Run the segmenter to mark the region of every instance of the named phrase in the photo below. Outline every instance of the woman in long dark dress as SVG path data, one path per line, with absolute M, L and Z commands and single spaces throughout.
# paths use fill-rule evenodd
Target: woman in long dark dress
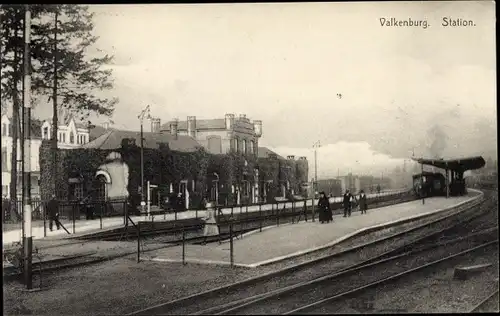
M 319 215 L 319 219 L 321 223 L 333 221 L 332 216 L 332 212 L 329 201 L 324 192 L 320 192 L 320 197 L 318 203 Z
M 366 196 L 363 189 L 362 191 L 361 189 L 360 193 L 359 202 L 359 206 L 361 213 L 362 214 L 366 214 L 367 208 L 367 203 Z

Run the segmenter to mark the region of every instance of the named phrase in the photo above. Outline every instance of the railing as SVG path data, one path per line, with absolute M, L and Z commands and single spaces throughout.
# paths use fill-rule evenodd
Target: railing
M 109 200 L 107 201 L 95 201 L 83 204 L 78 201 L 60 201 L 58 211 L 60 228 L 68 234 L 88 232 L 106 228 L 117 227 L 127 224 L 127 217 L 132 219 L 135 214 L 134 222 L 141 220 L 139 216 L 146 216 L 147 212 L 139 213 L 130 211 L 126 200 Z M 279 211 L 284 212 L 296 210 L 300 207 L 307 211 L 303 215 L 314 220 L 315 216 L 312 210 L 312 199 L 263 204 L 243 205 L 217 208 L 218 221 L 224 221 L 224 216 L 235 216 L 239 214 L 253 214 Z M 35 238 L 46 237 L 50 228 L 50 217 L 47 211 L 48 202 L 34 199 L 32 203 L 33 211 L 32 233 Z M 172 212 L 165 209 L 150 213 L 148 220 L 154 222 L 156 216 L 161 216 L 166 221 L 176 221 L 191 218 L 199 219 L 206 217 L 206 212 L 202 210 L 191 210 L 179 212 Z M 397 195 L 407 192 L 407 190 L 390 191 L 377 194 L 367 194 L 367 202 L 369 206 L 374 203 L 380 204 L 389 199 L 397 198 Z M 6 240 L 15 240 L 19 239 L 22 223 L 4 224 L 4 238 L 6 233 L 10 234 Z M 339 208 L 341 197 L 330 198 L 334 211 Z M 22 202 L 18 200 L 18 207 L 22 210 Z M 53 222 L 53 228 L 57 228 L 57 223 Z M 317 205 L 317 199 L 313 204 Z
M 315 220 L 315 215 L 312 211 L 312 203 L 308 204 L 306 200 L 301 201 L 281 202 L 270 204 L 259 204 L 257 210 L 251 210 L 253 206 L 245 206 L 225 208 L 218 208 L 217 223 L 212 225 L 218 225 L 218 235 L 208 236 L 203 236 L 199 233 L 197 238 L 205 239 L 208 237 L 214 238 L 214 241 L 225 239 L 229 239 L 230 243 L 230 252 L 232 255 L 232 243 L 233 237 L 237 238 L 247 232 L 254 231 L 262 231 L 264 227 L 273 226 L 279 226 L 285 224 L 294 224 L 303 221 L 307 222 Z M 367 202 L 372 208 L 382 206 L 383 203 L 393 203 L 399 199 L 414 200 L 413 195 L 407 190 L 400 191 L 391 193 L 367 198 Z M 182 242 L 182 262 L 185 263 L 186 243 L 186 235 L 193 235 L 193 227 L 179 223 L 175 230 L 169 231 L 174 236 L 163 242 L 170 243 Z M 138 263 L 141 259 L 141 246 L 146 245 L 146 237 L 150 227 L 146 228 L 146 224 L 151 224 L 151 221 L 139 221 L 136 227 L 137 231 L 137 257 Z M 332 199 L 332 207 L 334 214 L 341 212 L 339 209 L 340 204 L 334 199 Z M 231 254 L 231 266 L 234 263 Z M 154 244 L 159 242 L 156 238 Z

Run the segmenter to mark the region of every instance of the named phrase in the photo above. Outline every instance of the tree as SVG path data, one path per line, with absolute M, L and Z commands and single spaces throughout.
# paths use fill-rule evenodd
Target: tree
M 75 5 L 32 5 L 32 12 L 31 55 L 32 67 L 32 91 L 35 96 L 48 96 L 53 103 L 53 126 L 52 130 L 53 168 L 57 167 L 57 142 L 58 112 L 60 107 L 67 108 L 74 115 L 85 118 L 91 113 L 108 116 L 112 115 L 117 99 L 99 98 L 95 91 L 111 89 L 113 85 L 111 80 L 112 70 L 102 67 L 112 62 L 112 56 L 93 56 L 88 58 L 89 50 L 99 38 L 91 34 L 94 28 L 92 21 L 93 14 L 89 12 L 87 6 Z M 20 105 L 19 94 L 19 88 L 22 78 L 22 53 L 24 46 L 21 29 L 24 21 L 24 7 L 15 5 L 1 5 L 2 25 L 2 99 L 11 99 L 13 107 L 13 119 L 17 118 Z M 17 141 L 17 133 L 13 135 Z M 13 170 L 14 177 L 18 173 Z

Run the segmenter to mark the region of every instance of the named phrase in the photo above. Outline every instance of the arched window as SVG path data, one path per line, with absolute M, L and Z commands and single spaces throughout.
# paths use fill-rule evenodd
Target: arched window
M 73 144 L 75 143 L 74 134 L 71 130 L 70 132 L 69 137 L 69 141 L 72 145 Z
M 97 200 L 101 201 L 106 199 L 106 186 L 107 180 L 105 176 L 101 174 L 98 174 L 96 178 L 94 184 L 94 194 L 95 194 L 94 198 Z

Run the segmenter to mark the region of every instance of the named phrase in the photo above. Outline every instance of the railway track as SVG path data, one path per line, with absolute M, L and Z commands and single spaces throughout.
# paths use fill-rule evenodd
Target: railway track
M 329 274 L 338 272 L 389 257 L 398 253 L 403 253 L 417 244 L 432 243 L 435 238 L 453 229 L 457 229 L 457 234 L 463 234 L 458 225 L 463 224 L 454 217 L 449 215 L 431 224 L 427 223 L 381 239 L 340 252 L 331 254 L 273 272 L 254 278 L 176 300 L 168 303 L 162 304 L 133 313 L 138 315 L 167 314 L 212 314 L 222 307 L 254 300 L 266 295 L 271 291 L 279 291 L 288 286 L 296 284 L 303 280 L 309 280 L 322 277 Z M 470 220 L 479 216 L 477 207 L 480 203 L 469 206 L 472 210 L 468 215 Z M 386 250 L 380 255 L 381 248 Z M 436 232 L 437 227 L 442 228 Z M 406 237 L 406 241 L 402 237 Z M 356 262 L 353 266 L 352 262 Z
M 187 234 L 192 234 L 197 235 L 185 239 L 186 243 L 200 244 L 212 242 L 217 242 L 229 239 L 229 232 L 220 233 L 220 236 L 208 236 L 210 237 L 199 236 L 200 232 L 204 226 L 200 224 L 174 227 L 154 229 L 154 222 L 152 222 L 153 229 L 149 229 L 141 233 L 141 237 L 155 238 L 164 237 L 162 242 L 176 244 L 182 242 L 182 230 L 184 229 Z M 94 236 L 75 237 L 75 239 L 82 240 L 99 240 L 110 241 L 128 239 L 137 239 L 136 229 L 132 229 L 128 234 L 123 231 L 116 231 L 105 233 L 98 233 Z M 379 202 L 376 197 L 372 199 L 372 207 L 378 208 L 394 204 L 402 203 L 414 200 L 414 198 L 406 196 L 402 196 L 392 200 L 383 200 Z M 275 217 L 278 213 L 283 211 L 283 209 L 275 209 L 276 213 L 265 216 L 264 222 L 267 223 L 262 227 L 274 225 L 274 222 L 267 222 L 271 219 Z M 246 229 L 246 228 L 234 230 L 233 232 L 234 236 L 237 236 L 259 228 L 257 227 Z M 257 217 L 243 218 L 243 223 L 258 223 L 259 219 Z M 282 220 L 291 221 L 292 213 L 281 213 Z M 228 226 L 230 222 L 221 221 L 220 226 Z M 342 211 L 336 208 L 334 214 L 340 214 Z M 235 215 L 246 214 L 235 212 Z M 160 225 L 166 222 L 156 222 Z M 290 207 L 285 210 L 290 211 Z M 387 196 L 382 197 L 387 199 Z
M 479 313 L 498 312 L 499 310 L 499 290 L 497 289 L 488 295 L 479 303 L 468 312 L 470 313 Z
M 430 247 L 405 253 L 360 266 L 351 268 L 337 273 L 292 286 L 275 292 L 267 293 L 258 298 L 245 302 L 235 302 L 229 306 L 223 307 L 210 311 L 210 314 L 224 315 L 229 314 L 293 314 L 317 313 L 323 305 L 339 299 L 344 298 L 362 291 L 397 279 L 411 273 L 435 266 L 440 263 L 447 262 L 478 251 L 484 251 L 498 244 L 498 240 L 490 241 L 460 240 L 455 243 L 448 242 L 445 247 Z

